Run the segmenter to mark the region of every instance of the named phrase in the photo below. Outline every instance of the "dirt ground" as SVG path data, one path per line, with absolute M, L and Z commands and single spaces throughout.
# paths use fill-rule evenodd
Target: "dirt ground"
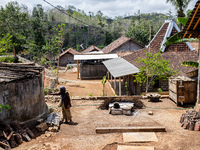
M 148 99 L 142 99 L 143 103 L 147 106 L 143 109 L 136 109 L 132 116 L 118 115 L 113 115 L 109 114 L 108 110 L 102 110 L 98 109 L 99 104 L 101 104 L 104 100 L 72 100 L 72 104 L 71 111 L 73 117 L 73 121 L 78 123 L 78 125 L 73 125 L 61 124 L 60 130 L 56 133 L 50 134 L 48 132 L 44 133 L 37 134 L 37 138 L 29 142 L 25 142 L 21 145 L 14 149 L 19 150 L 103 150 L 117 150 L 117 146 L 120 145 L 155 146 L 155 150 L 198 150 L 200 146 L 200 140 L 199 131 L 189 131 L 182 128 L 180 123 L 179 123 L 181 115 L 189 109 L 181 109 L 181 107 L 177 107 L 175 103 L 170 100 L 166 98 L 161 100 L 161 102 L 149 102 Z M 134 126 L 158 126 L 160 125 L 165 126 L 167 131 L 168 132 L 157 132 L 158 142 L 138 143 L 123 143 L 122 133 L 96 134 L 95 129 L 98 127 L 111 127 Z M 88 96 L 88 94 L 92 92 L 96 95 L 101 95 L 102 89 L 102 85 L 100 80 L 91 80 L 84 83 L 74 82 L 67 82 L 65 86 L 69 89 L 71 94 L 75 96 Z M 53 103 L 47 102 L 48 107 L 56 107 L 59 103 Z M 59 75 L 63 78 L 67 78 L 64 73 Z M 153 115 L 148 115 L 148 111 L 153 111 Z M 71 81 L 76 79 L 74 77 L 70 76 Z M 80 85 L 79 87 L 75 86 L 68 86 L 71 85 Z
M 73 72 L 73 70 L 71 69 L 66 72 L 63 71 L 65 70 L 61 70 L 59 73 L 59 78 L 60 80 L 64 79 L 67 81 L 64 83 L 62 83 L 58 85 L 58 89 L 60 85 L 61 86 L 65 86 L 69 91 L 70 96 L 93 96 L 102 96 L 103 94 L 103 86 L 101 82 L 102 81 L 101 79 L 93 80 L 85 80 L 77 79 L 77 72 Z M 108 82 L 105 85 L 105 94 L 108 96 L 113 96 L 114 94 L 109 85 Z M 45 87 L 48 86 L 49 82 L 47 78 L 45 81 Z

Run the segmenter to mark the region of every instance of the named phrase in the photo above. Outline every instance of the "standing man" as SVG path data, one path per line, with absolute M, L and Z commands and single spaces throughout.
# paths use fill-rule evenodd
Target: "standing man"
M 72 125 L 75 123 L 72 122 L 72 118 L 70 110 L 71 104 L 69 93 L 67 92 L 65 87 L 63 86 L 60 87 L 60 92 L 58 93 L 52 93 L 49 95 L 61 95 L 61 102 L 59 106 L 63 107 L 62 108 L 63 119 L 62 121 L 66 120 L 65 121 L 64 123 Z

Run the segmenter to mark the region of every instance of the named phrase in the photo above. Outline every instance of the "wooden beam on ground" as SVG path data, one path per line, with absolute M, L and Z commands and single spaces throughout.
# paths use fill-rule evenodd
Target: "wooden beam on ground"
M 119 96 L 121 96 L 121 77 L 119 77 Z
M 0 141 L 0 145 L 4 146 L 8 148 L 10 148 L 10 146 Z
M 79 60 L 77 60 L 77 79 L 79 79 Z
M 126 132 L 166 132 L 166 130 L 164 126 L 153 126 L 141 127 L 137 126 L 139 127 L 97 127 L 96 129 L 96 133 L 101 133 L 99 134 L 106 133 L 110 133 L 121 132 L 119 133 Z

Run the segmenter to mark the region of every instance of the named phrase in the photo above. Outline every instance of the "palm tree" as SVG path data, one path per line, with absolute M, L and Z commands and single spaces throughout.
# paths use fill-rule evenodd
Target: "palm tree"
M 185 13 L 184 12 L 188 5 L 191 1 L 192 0 L 166 0 L 167 3 L 171 3 L 174 7 L 175 6 L 177 13 L 177 17 L 185 17 Z

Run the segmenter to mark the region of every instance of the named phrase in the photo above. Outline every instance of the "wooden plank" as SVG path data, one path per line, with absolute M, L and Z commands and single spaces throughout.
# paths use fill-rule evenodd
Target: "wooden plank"
M 14 132 L 15 131 L 11 131 L 11 133 L 7 136 L 7 140 L 9 140 L 13 134 Z
M 137 126 L 139 127 L 97 127 L 96 129 L 96 133 L 108 133 L 121 132 L 119 133 L 124 132 L 166 132 L 166 130 L 164 126 L 155 126 L 141 127 Z
M 175 102 L 177 103 L 177 93 L 172 92 L 174 91 L 169 90 L 169 98 L 170 98 Z
M 121 96 L 121 77 L 119 77 L 119 96 Z
M 8 148 L 10 147 L 10 146 L 0 141 L 0 145 L 4 146 Z
M 139 143 L 154 142 L 158 142 L 158 139 L 155 133 L 156 132 L 131 132 L 127 133 L 123 133 L 123 139 L 124 143 Z
M 77 79 L 79 79 L 79 60 L 77 60 Z
M 7 136 L 5 132 L 3 130 L 3 134 L 6 139 L 7 139 Z
M 152 146 L 139 146 L 125 145 L 118 145 L 117 150 L 154 150 L 154 147 Z

